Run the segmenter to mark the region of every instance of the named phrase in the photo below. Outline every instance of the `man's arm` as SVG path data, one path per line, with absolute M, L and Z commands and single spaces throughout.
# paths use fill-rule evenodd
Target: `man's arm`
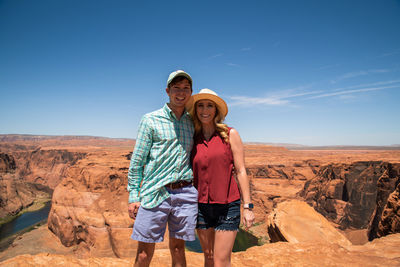
M 134 151 L 133 152 L 128 173 L 128 182 L 127 189 L 129 193 L 129 204 L 128 210 L 131 217 L 131 214 L 135 213 L 140 205 L 140 199 L 139 194 L 140 190 L 140 186 L 143 179 L 143 172 L 147 159 L 149 153 L 152 145 L 152 128 L 149 123 L 149 119 L 144 115 L 140 123 Z

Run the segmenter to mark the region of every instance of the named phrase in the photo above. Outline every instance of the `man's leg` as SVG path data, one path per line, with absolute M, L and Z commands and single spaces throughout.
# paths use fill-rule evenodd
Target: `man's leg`
M 166 229 L 166 225 L 169 209 L 168 198 L 155 208 L 147 209 L 140 206 L 135 221 L 131 238 L 138 241 L 137 253 L 134 266 L 149 266 L 153 256 L 155 248 L 155 243 L 162 242 L 164 234 Z
M 138 240 L 138 244 L 137 253 L 134 266 L 137 267 L 147 267 L 149 266 L 154 253 L 155 247 L 155 243 L 147 243 L 139 241 Z
M 174 190 L 169 190 L 171 201 L 171 211 L 168 218 L 169 235 L 169 246 L 172 258 L 172 266 L 186 266 L 185 249 L 185 241 L 183 240 L 191 241 L 195 240 L 195 231 L 198 208 L 197 207 L 197 190 L 192 186 L 188 186 L 183 188 Z
M 175 267 L 186 267 L 185 248 L 185 241 L 181 239 L 171 238 L 169 240 L 169 247 L 172 259 L 172 266 Z

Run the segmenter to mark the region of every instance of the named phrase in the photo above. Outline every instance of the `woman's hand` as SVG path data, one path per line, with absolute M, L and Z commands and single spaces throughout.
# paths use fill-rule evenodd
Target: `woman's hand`
M 243 214 L 243 223 L 246 229 L 246 230 L 253 225 L 255 218 L 253 211 L 248 209 L 244 209 Z

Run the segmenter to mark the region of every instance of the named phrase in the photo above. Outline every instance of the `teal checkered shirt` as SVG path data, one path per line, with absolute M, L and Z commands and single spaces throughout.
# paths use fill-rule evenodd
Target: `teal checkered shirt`
M 129 203 L 140 201 L 143 208 L 152 208 L 157 206 L 170 196 L 164 186 L 169 183 L 181 180 L 193 180 L 193 173 L 190 164 L 190 155 L 193 144 L 194 127 L 190 116 L 186 111 L 178 121 L 172 110 L 165 104 L 163 108 L 147 114 L 143 116 L 139 126 L 138 134 L 135 147 L 132 155 L 128 175 L 128 184 L 127 189 L 129 193 Z

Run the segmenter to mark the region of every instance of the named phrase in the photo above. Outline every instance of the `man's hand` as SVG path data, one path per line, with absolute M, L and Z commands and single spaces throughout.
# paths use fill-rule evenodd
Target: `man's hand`
M 136 202 L 132 203 L 129 203 L 128 207 L 128 211 L 129 215 L 132 219 L 135 219 L 139 208 L 140 206 L 140 202 Z

